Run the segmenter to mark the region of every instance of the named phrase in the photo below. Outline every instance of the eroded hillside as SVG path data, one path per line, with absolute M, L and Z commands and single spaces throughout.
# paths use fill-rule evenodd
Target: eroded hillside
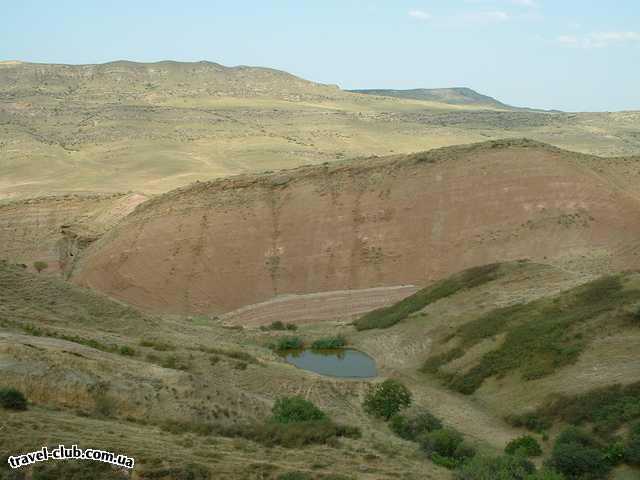
M 453 147 L 414 155 L 364 159 L 257 176 L 242 176 L 195 184 L 145 202 L 87 251 L 72 280 L 144 308 L 176 312 L 223 312 L 285 294 L 299 294 L 412 284 L 422 285 L 468 267 L 494 262 L 527 258 L 585 274 L 613 271 L 638 265 L 638 239 L 640 235 L 640 200 L 600 168 L 598 158 L 571 153 L 530 141 L 521 140 Z

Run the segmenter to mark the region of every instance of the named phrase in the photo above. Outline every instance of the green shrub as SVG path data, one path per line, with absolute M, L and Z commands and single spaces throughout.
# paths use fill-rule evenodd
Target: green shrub
M 537 440 L 533 437 L 529 435 L 525 435 L 509 442 L 505 448 L 505 453 L 512 455 L 516 454 L 527 457 L 533 457 L 542 455 L 542 450 Z
M 473 288 L 482 284 L 498 278 L 499 264 L 492 264 L 469 269 L 440 281 L 423 289 L 391 306 L 374 310 L 357 319 L 354 324 L 357 330 L 362 330 L 378 328 L 388 328 L 396 324 L 413 313 L 440 299 L 445 298 L 465 289 Z
M 569 479 L 577 479 L 581 480 L 596 479 L 606 476 L 611 468 L 600 445 L 591 435 L 586 432 L 574 427 L 569 427 L 560 434 L 556 440 L 548 463 L 548 465 L 564 475 Z
M 277 480 L 312 480 L 313 478 L 312 476 L 307 473 L 303 472 L 296 471 L 292 472 L 287 472 L 282 474 L 277 477 Z
M 208 480 L 212 478 L 210 470 L 206 466 L 195 463 L 190 463 L 183 466 L 151 469 L 146 469 L 139 473 L 141 480 L 171 479 L 172 480 Z
M 317 340 L 312 343 L 312 349 L 319 349 L 317 350 L 326 349 L 336 349 L 344 347 L 346 344 L 346 339 L 342 336 L 338 336 L 325 338 Z
M 400 381 L 389 379 L 370 388 L 365 398 L 363 405 L 364 410 L 369 414 L 387 420 L 404 408 L 408 407 L 411 403 L 412 394 Z
M 33 265 L 36 271 L 39 273 L 44 270 L 48 268 L 48 263 L 44 261 L 37 261 L 33 263 Z
M 462 465 L 455 475 L 455 480 L 530 480 L 535 471 L 534 465 L 529 461 L 522 457 L 508 455 L 492 458 L 477 455 L 472 459 Z
M 23 393 L 18 390 L 14 388 L 2 388 L 0 391 L 0 406 L 6 409 L 19 411 L 23 411 L 27 409 L 27 402 L 26 398 Z
M 270 422 L 260 425 L 250 426 L 240 430 L 238 436 L 254 441 L 269 447 L 280 446 L 287 448 L 300 448 L 314 444 L 325 444 L 333 446 L 338 438 L 344 437 L 349 438 L 359 438 L 361 434 L 359 428 L 337 424 L 329 420 L 316 420 L 314 421 L 298 422 L 283 424 L 274 422 Z
M 398 413 L 391 417 L 389 425 L 392 431 L 402 438 L 411 441 L 415 441 L 423 434 L 436 430 L 441 429 L 443 426 L 441 421 L 430 413 L 425 411 L 405 415 Z
M 625 448 L 625 461 L 632 465 L 636 465 L 640 466 L 640 422 L 637 422 L 630 426 L 630 429 L 628 441 Z
M 324 420 L 327 418 L 325 413 L 317 407 L 311 402 L 299 396 L 294 396 L 290 397 L 283 397 L 277 399 L 272 409 L 272 417 L 274 421 L 285 424 L 288 423 Z
M 304 348 L 304 342 L 300 337 L 294 336 L 292 337 L 283 337 L 279 338 L 276 342 L 271 344 L 270 347 L 271 349 L 276 351 L 281 352 L 288 350 L 296 350 Z
M 135 351 L 134 349 L 130 347 L 125 345 L 126 346 L 120 346 L 118 352 L 119 353 L 122 355 L 130 356 L 134 356 L 135 355 Z

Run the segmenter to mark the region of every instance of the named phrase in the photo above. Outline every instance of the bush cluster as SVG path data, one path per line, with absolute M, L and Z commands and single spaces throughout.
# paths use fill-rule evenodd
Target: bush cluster
M 304 348 L 304 341 L 299 337 L 295 336 L 279 337 L 275 342 L 269 345 L 271 349 L 277 352 L 283 352 L 289 350 L 298 350 Z
M 527 457 L 534 457 L 542 455 L 542 450 L 537 440 L 533 437 L 529 435 L 525 435 L 509 442 L 505 448 L 505 453 L 512 455 L 517 455 Z

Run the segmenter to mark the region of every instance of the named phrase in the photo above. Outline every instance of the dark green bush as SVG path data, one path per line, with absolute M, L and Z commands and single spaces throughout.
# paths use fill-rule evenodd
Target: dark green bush
M 32 480 L 85 480 L 89 479 L 96 480 L 123 480 L 129 478 L 128 473 L 121 470 L 116 469 L 109 464 L 95 461 L 66 461 L 64 462 L 54 462 L 36 465 L 33 469 Z
M 599 479 L 607 475 L 611 468 L 611 464 L 607 460 L 600 444 L 589 433 L 574 427 L 569 427 L 558 436 L 555 442 L 548 465 L 564 475 L 569 479 L 582 480 Z
M 457 449 L 461 446 L 464 440 L 463 436 L 458 432 L 449 428 L 442 428 L 422 435 L 419 440 L 422 450 L 428 455 L 438 454 L 443 457 L 455 458 Z
M 529 435 L 525 435 L 509 442 L 505 448 L 505 453 L 512 455 L 516 454 L 527 457 L 533 457 L 542 455 L 542 450 L 537 440 L 533 437 Z
M 346 339 L 342 336 L 338 336 L 325 338 L 317 340 L 312 343 L 312 349 L 316 349 L 320 350 L 325 349 L 335 349 L 344 347 L 346 344 Z
M 408 407 L 411 403 L 412 394 L 400 381 L 389 379 L 370 388 L 365 398 L 363 405 L 364 410 L 369 414 L 387 420 L 402 409 Z
M 464 463 L 456 473 L 455 480 L 530 480 L 535 477 L 535 467 L 531 462 L 522 457 L 508 455 L 492 458 L 477 455 L 472 459 Z M 550 480 L 555 477 L 547 477 Z
M 18 390 L 14 388 L 2 388 L 0 391 L 0 406 L 6 409 L 22 411 L 27 409 L 27 402 L 26 398 L 23 393 Z
M 325 413 L 317 407 L 311 402 L 299 396 L 293 396 L 291 397 L 283 397 L 277 399 L 272 409 L 272 417 L 274 421 L 285 424 L 290 423 L 323 420 L 327 418 Z
M 389 426 L 392 431 L 402 438 L 411 441 L 415 441 L 423 434 L 436 430 L 441 429 L 443 426 L 441 421 L 430 413 L 425 411 L 411 412 L 411 414 L 403 414 L 399 413 L 392 416 L 390 420 Z

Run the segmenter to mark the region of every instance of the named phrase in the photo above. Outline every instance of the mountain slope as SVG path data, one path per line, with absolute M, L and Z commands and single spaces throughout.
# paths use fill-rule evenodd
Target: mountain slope
M 398 90 L 390 89 L 369 89 L 347 90 L 354 93 L 410 99 L 439 102 L 455 105 L 469 105 L 503 109 L 512 109 L 514 108 L 499 101 L 489 96 L 481 94 L 469 88 L 461 87 L 456 88 L 443 88 L 427 89 L 423 88 L 415 89 Z
M 591 167 L 599 160 L 525 140 L 451 147 L 415 155 L 365 159 L 255 176 L 238 176 L 179 189 L 144 203 L 85 252 L 72 280 L 142 307 L 180 312 L 223 312 L 281 295 L 411 284 L 422 285 L 473 265 L 525 258 L 583 273 L 613 271 L 638 264 L 638 239 L 640 235 L 640 199 Z

